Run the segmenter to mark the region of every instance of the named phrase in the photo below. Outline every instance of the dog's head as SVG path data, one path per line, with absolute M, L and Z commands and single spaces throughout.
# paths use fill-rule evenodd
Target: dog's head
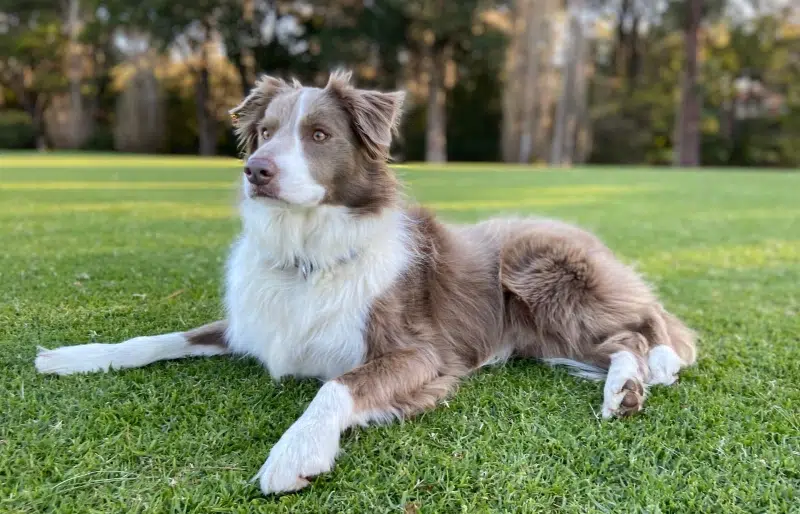
M 290 206 L 313 207 L 321 205 L 336 205 L 363 212 L 374 212 L 394 202 L 397 186 L 393 175 L 386 165 L 393 134 L 397 129 L 404 97 L 402 92 L 389 93 L 359 89 L 350 84 L 350 72 L 332 73 L 325 88 L 304 87 L 296 81 L 290 83 L 270 76 L 263 76 L 241 104 L 231 110 L 240 145 L 246 157 L 243 182 L 245 200 Z

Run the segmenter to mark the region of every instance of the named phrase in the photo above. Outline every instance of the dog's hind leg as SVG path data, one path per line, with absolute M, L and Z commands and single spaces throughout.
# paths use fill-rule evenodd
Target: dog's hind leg
M 601 414 L 605 418 L 626 416 L 638 412 L 642 409 L 646 394 L 649 375 L 649 367 L 644 357 L 647 353 L 648 343 L 642 334 L 629 331 L 622 331 L 608 338 L 603 342 L 593 347 L 580 359 L 607 369 L 604 388 L 604 396 Z
M 659 306 L 656 312 L 646 327 L 647 337 L 652 344 L 648 354 L 648 363 L 650 371 L 649 385 L 671 385 L 677 381 L 679 371 L 683 368 L 694 364 L 696 360 L 696 334 L 679 319 Z
M 139 337 L 115 344 L 102 344 L 98 343 L 60 347 L 52 350 L 40 348 L 34 363 L 38 372 L 48 374 L 68 375 L 77 373 L 106 372 L 112 369 L 119 369 L 141 367 L 158 361 L 197 356 L 211 356 L 229 354 L 225 338 L 227 322 L 223 320 L 211 323 L 185 332 L 176 332 L 152 336 Z
M 509 295 L 508 308 L 509 325 L 516 331 L 517 351 L 521 355 L 539 358 L 551 363 L 571 366 L 577 375 L 605 380 L 602 416 L 608 417 L 632 414 L 642 409 L 647 385 L 673 383 L 681 367 L 694 363 L 696 352 L 693 333 L 679 320 L 665 311 L 651 289 L 636 272 L 616 259 L 610 251 L 584 234 L 561 227 L 544 227 L 511 239 L 503 249 L 501 261 L 501 281 Z

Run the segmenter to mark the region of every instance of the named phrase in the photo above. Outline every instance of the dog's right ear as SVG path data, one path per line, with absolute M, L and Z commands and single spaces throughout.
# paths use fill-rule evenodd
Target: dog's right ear
M 245 99 L 238 105 L 229 111 L 239 147 L 246 157 L 257 149 L 258 141 L 257 125 L 269 104 L 279 93 L 296 85 L 292 85 L 279 78 L 263 75 L 257 80 L 255 85 Z

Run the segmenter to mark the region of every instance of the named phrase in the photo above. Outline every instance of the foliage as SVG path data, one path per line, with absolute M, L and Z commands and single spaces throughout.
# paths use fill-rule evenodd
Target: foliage
M 355 69 L 359 82 L 363 87 L 394 88 L 399 84 L 430 93 L 431 70 L 428 61 L 439 62 L 437 55 L 446 53 L 454 71 L 446 77 L 444 86 L 449 92 L 446 103 L 448 158 L 454 160 L 496 160 L 498 155 L 502 66 L 506 41 L 502 35 L 482 20 L 479 14 L 493 4 L 482 0 L 463 2 L 441 2 L 437 0 L 388 0 L 380 2 L 364 3 L 358 2 L 332 6 L 329 2 L 325 11 L 327 25 L 317 33 L 314 42 L 319 45 L 321 61 L 345 64 Z M 405 159 L 420 160 L 425 155 L 427 111 L 424 94 L 408 96 L 401 140 L 396 146 Z M 446 76 L 445 70 L 435 70 Z
M 0 148 L 5 149 L 27 149 L 34 148 L 36 143 L 36 135 L 31 118 L 27 113 L 21 110 L 5 110 L 0 112 Z
M 709 24 L 704 33 L 701 51 L 702 139 L 702 164 L 714 166 L 771 166 L 794 167 L 800 165 L 797 149 L 800 145 L 800 124 L 796 115 L 800 107 L 800 38 L 785 34 L 784 20 L 770 16 L 753 19 L 748 25 L 735 25 L 725 21 Z M 647 33 L 642 43 L 643 63 L 635 78 L 635 87 L 628 89 L 611 65 L 598 66 L 593 88 L 594 152 L 590 161 L 600 163 L 630 163 L 670 164 L 672 152 L 676 102 L 681 71 L 682 45 L 678 32 L 665 28 Z M 735 98 L 734 81 L 741 76 L 750 76 L 761 81 L 764 88 L 785 102 L 784 109 L 774 112 L 767 110 L 754 119 L 736 120 L 733 113 Z
M 94 152 L 110 152 L 116 149 L 112 127 L 106 124 L 97 124 L 95 127 L 93 132 L 80 149 Z
M 167 121 L 166 152 L 195 153 L 200 133 L 206 134 L 220 153 L 236 153 L 225 112 L 250 88 L 256 73 L 269 73 L 320 85 L 329 69 L 340 66 L 354 68 L 359 85 L 384 89 L 408 87 L 405 119 L 395 154 L 413 160 L 425 156 L 428 67 L 431 53 L 448 48 L 446 119 L 447 152 L 453 160 L 494 160 L 498 158 L 507 39 L 480 15 L 487 9 L 509 26 L 516 20 L 503 18 L 503 1 L 442 2 L 438 0 L 314 1 L 307 4 L 284 0 L 81 0 L 81 43 L 84 47 L 86 75 L 81 87 L 97 129 L 90 148 L 108 148 L 108 140 L 97 132 L 113 126 L 121 88 L 112 87 L 112 77 L 144 53 L 186 57 L 177 80 L 166 57 L 156 61 L 160 88 L 167 101 L 163 116 Z M 798 167 L 800 160 L 800 32 L 791 17 L 767 13 L 744 22 L 727 16 L 733 4 L 728 0 L 705 0 L 700 42 L 699 92 L 702 98 L 702 162 L 707 165 Z M 684 36 L 687 1 L 650 2 L 645 0 L 586 0 L 585 4 L 611 22 L 607 33 L 594 41 L 589 107 L 593 151 L 590 162 L 670 164 L 684 57 Z M 52 100 L 66 90 L 65 58 L 68 44 L 64 27 L 67 2 L 0 0 L 0 106 L 27 112 L 38 135 L 44 135 L 45 111 Z M 732 115 L 735 96 L 731 85 L 743 74 L 760 80 L 764 87 L 782 99 L 782 108 L 751 119 L 737 119 Z M 225 52 L 222 65 L 200 54 L 210 30 Z M 221 129 L 202 131 L 197 105 L 207 105 L 206 114 Z M 204 61 L 211 70 L 206 93 L 194 90 Z M 116 45 L 122 35 L 131 39 L 127 45 Z
M 50 103 L 54 94 L 64 90 L 66 86 L 66 79 L 62 66 L 66 44 L 66 39 L 61 28 L 60 13 L 53 3 L 45 0 L 33 0 L 21 3 L 13 0 L 0 0 L 0 14 L 3 18 L 0 27 L 0 84 L 14 94 L 17 105 L 26 111 L 31 118 L 33 128 L 38 139 L 43 140 L 45 136 L 43 121 L 44 112 Z

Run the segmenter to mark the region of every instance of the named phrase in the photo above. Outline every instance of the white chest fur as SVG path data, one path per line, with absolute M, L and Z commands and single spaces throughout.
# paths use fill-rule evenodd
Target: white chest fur
M 366 354 L 365 331 L 372 302 L 393 284 L 408 263 L 410 253 L 405 244 L 405 218 L 400 212 L 393 212 L 366 219 L 354 218 L 342 209 L 331 207 L 316 208 L 312 211 L 291 211 L 248 202 L 242 208 L 245 228 L 242 238 L 234 245 L 227 267 L 226 304 L 229 324 L 228 343 L 233 352 L 250 355 L 260 360 L 274 378 L 290 375 L 331 379 L 361 364 Z M 292 265 L 297 258 L 313 264 L 314 270 L 306 277 Z M 351 255 L 355 249 L 357 257 L 341 263 L 342 255 Z

